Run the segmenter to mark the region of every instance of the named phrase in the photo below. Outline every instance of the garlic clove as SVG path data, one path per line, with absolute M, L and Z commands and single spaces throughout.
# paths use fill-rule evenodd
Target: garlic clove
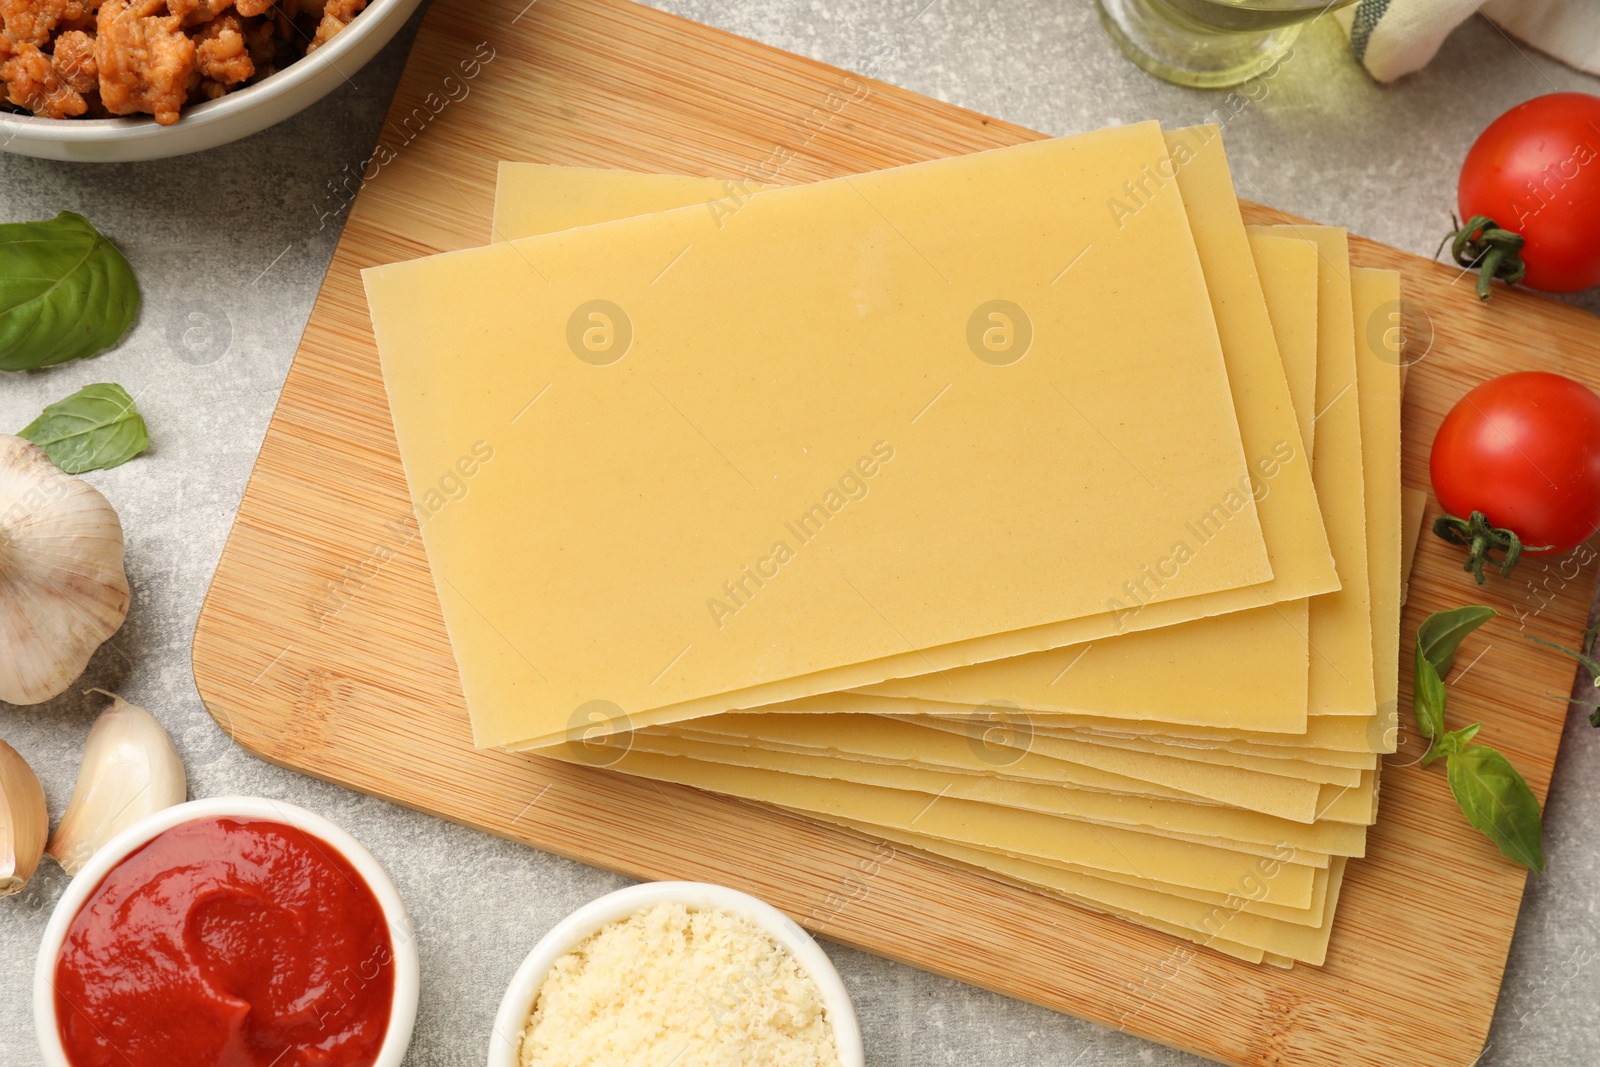
M 90 731 L 73 796 L 46 850 L 71 875 L 75 875 L 92 855 L 118 832 L 149 814 L 185 801 L 187 789 L 186 777 L 181 758 L 170 736 L 148 710 L 108 693 L 114 702 L 101 714 Z
M 45 797 L 39 780 L 23 757 L 7 743 L 0 741 L 0 897 L 9 896 L 21 890 L 32 876 L 42 856 L 48 831 L 48 815 Z
M 21 438 L 0 434 L 0 664 L 0 701 L 25 705 L 42 703 L 64 692 L 83 672 L 95 651 L 122 626 L 128 612 L 130 593 L 124 567 L 123 531 L 115 510 L 95 488 L 60 471 L 36 445 Z

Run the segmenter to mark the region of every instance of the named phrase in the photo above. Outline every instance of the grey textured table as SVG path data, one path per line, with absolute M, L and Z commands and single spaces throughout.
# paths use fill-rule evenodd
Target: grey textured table
M 146 298 L 141 322 L 116 352 L 45 373 L 0 375 L 0 429 L 20 428 L 44 405 L 94 381 L 120 381 L 137 397 L 156 441 L 150 454 L 118 470 L 89 476 L 118 507 L 126 528 L 134 610 L 125 629 L 97 656 L 80 688 L 42 708 L 0 707 L 0 733 L 35 765 L 57 816 L 72 790 L 81 744 L 102 700 L 77 694 L 95 684 L 151 708 L 177 740 L 189 767 L 192 797 L 249 793 L 293 801 L 333 817 L 369 845 L 396 877 L 419 931 L 423 972 L 420 1016 L 409 1062 L 416 1067 L 481 1064 L 497 999 L 527 947 L 569 910 L 623 883 L 619 878 L 270 767 L 232 747 L 203 710 L 192 681 L 189 652 L 196 616 L 337 236 L 340 204 L 329 184 L 367 155 L 411 40 L 408 31 L 348 86 L 278 128 L 212 153 L 128 167 L 73 166 L 0 155 L 0 222 L 80 210 L 118 241 L 140 274 Z M 1482 20 L 1462 27 L 1428 70 L 1391 89 L 1373 86 L 1347 56 L 1340 31 L 1326 21 L 1312 28 L 1276 78 L 1261 84 L 1226 127 L 1233 167 L 1244 195 L 1417 252 L 1431 253 L 1447 220 L 1461 154 L 1486 122 L 1522 99 L 1563 88 L 1600 92 L 1600 83 L 1513 44 Z M 1225 93 L 1185 91 L 1152 80 L 1124 61 L 1103 35 L 1088 0 L 766 0 L 674 0 L 671 11 L 1044 131 L 1064 133 L 1152 117 L 1179 124 L 1234 110 Z M 1530 885 L 1484 1067 L 1600 1063 L 1600 1026 L 1593 1021 L 1593 990 L 1600 965 L 1600 733 L 1573 715 L 1547 808 L 1549 874 Z M 1200 1061 L 1132 1037 L 830 945 L 859 1009 L 872 1065 L 1186 1065 Z M 0 1065 L 38 1065 L 29 1006 L 33 961 L 42 928 L 66 878 L 49 862 L 25 894 L 0 902 Z M 1417 905 L 1450 909 L 1471 922 L 1471 901 L 1431 900 L 1420 886 Z M 1390 1006 L 1396 1013 L 1427 1010 L 1412 1001 Z

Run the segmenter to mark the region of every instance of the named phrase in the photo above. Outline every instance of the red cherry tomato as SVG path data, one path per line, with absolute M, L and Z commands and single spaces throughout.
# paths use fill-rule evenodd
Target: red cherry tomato
M 1433 443 L 1430 464 L 1432 482 L 1441 507 L 1450 515 L 1463 518 L 1480 511 L 1493 527 L 1512 531 L 1526 546 L 1564 553 L 1585 541 L 1600 528 L 1600 397 L 1583 385 L 1553 372 L 1518 372 L 1493 379 L 1472 389 L 1447 414 Z
M 1527 242 L 1519 253 L 1528 270 L 1522 281 L 1531 288 L 1554 293 L 1574 292 L 1600 285 L 1600 97 L 1578 92 L 1562 92 L 1535 98 L 1514 107 L 1488 126 L 1473 144 L 1464 161 L 1457 191 L 1462 220 L 1486 215 L 1504 229 L 1520 234 Z

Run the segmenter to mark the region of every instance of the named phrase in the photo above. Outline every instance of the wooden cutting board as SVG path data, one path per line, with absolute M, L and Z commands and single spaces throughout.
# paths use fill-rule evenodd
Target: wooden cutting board
M 198 687 L 213 716 L 246 749 L 283 766 L 636 878 L 702 878 L 757 893 L 825 937 L 1230 1063 L 1316 1065 L 1469 1064 L 1484 1045 L 1523 889 L 1525 875 L 1464 825 L 1439 769 L 1420 771 L 1414 740 L 1389 761 L 1369 858 L 1351 864 L 1327 966 L 1286 971 L 1250 965 L 858 837 L 741 802 L 529 757 L 473 750 L 457 678 L 396 451 L 358 271 L 368 265 L 487 243 L 496 161 L 508 159 L 799 182 L 1013 143 L 1038 134 L 619 0 L 434 0 L 306 331 L 201 617 L 193 656 Z M 1504 612 L 1464 654 L 1489 649 L 1452 691 L 1452 723 L 1484 720 L 1483 738 L 1504 749 L 1543 797 L 1557 749 L 1572 664 L 1518 636 L 1519 627 L 1571 645 L 1583 625 L 1596 569 L 1530 565 L 1475 592 L 1449 547 L 1425 537 L 1417 560 L 1404 632 L 1431 611 L 1483 599 Z M 1452 270 L 1368 241 L 1355 243 L 1356 262 L 1403 270 L 1410 300 L 1432 320 L 1432 350 L 1411 372 L 1405 411 L 1407 484 L 1425 487 L 1428 444 L 1442 415 L 1470 385 L 1512 368 L 1543 367 L 1591 378 L 1600 330 L 1588 315 L 1546 299 L 1502 291 L 1483 309 Z M 1282 221 L 1284 216 L 1247 204 L 1249 221 Z

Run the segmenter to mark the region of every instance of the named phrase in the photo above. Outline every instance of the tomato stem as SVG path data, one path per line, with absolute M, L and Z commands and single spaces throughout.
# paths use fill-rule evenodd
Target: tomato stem
M 1452 213 L 1452 222 L 1457 228 L 1442 241 L 1437 256 L 1448 243 L 1454 260 L 1461 268 L 1479 270 L 1475 289 L 1481 301 L 1489 300 L 1492 280 L 1497 277 L 1507 284 L 1514 284 L 1525 276 L 1527 268 L 1520 254 L 1525 242 L 1523 235 L 1502 228 L 1491 217 L 1480 215 L 1472 216 L 1463 226 Z
M 1546 551 L 1550 546 L 1524 546 L 1515 531 L 1493 526 L 1482 512 L 1473 511 L 1466 520 L 1447 514 L 1437 517 L 1432 529 L 1435 535 L 1452 544 L 1469 547 L 1469 555 L 1462 569 L 1473 574 L 1477 585 L 1485 584 L 1484 567 L 1486 562 L 1494 564 L 1503 577 L 1509 578 L 1523 551 Z M 1504 553 L 1502 560 L 1495 560 L 1491 553 L 1498 550 Z
M 1573 658 L 1588 672 L 1595 687 L 1600 689 L 1600 664 L 1593 656 L 1596 634 L 1600 632 L 1600 623 L 1589 627 L 1584 631 L 1579 643 L 1579 650 L 1571 649 L 1559 644 L 1531 634 L 1523 634 L 1528 640 L 1561 652 Z M 1568 697 L 1556 699 L 1565 699 L 1568 703 L 1592 709 L 1589 718 L 1590 725 L 1600 729 L 1600 703 Z

